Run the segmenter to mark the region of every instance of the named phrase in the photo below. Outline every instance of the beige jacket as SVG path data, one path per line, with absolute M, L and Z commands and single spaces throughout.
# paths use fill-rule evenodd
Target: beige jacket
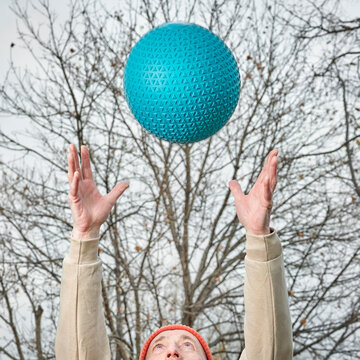
M 281 244 L 276 232 L 272 229 L 272 233 L 265 236 L 258 236 L 247 234 L 245 265 L 246 270 L 244 291 L 245 303 L 245 347 L 239 360 L 287 360 L 292 359 L 292 332 Z M 60 307 L 55 347 L 56 360 L 110 360 L 110 348 L 105 326 L 101 295 L 102 262 L 98 257 L 98 249 L 99 239 L 94 239 L 82 242 L 72 239 L 69 254 L 64 258 L 60 296 Z

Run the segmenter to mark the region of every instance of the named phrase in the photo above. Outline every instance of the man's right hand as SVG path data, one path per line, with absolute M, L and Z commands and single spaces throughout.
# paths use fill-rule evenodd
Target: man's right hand
M 229 185 L 230 189 L 234 197 L 238 218 L 245 228 L 247 232 L 256 235 L 266 235 L 270 233 L 270 216 L 273 203 L 273 196 L 277 182 L 277 176 L 278 150 L 274 149 L 269 154 L 262 170 L 255 184 L 247 195 L 243 194 L 240 184 L 235 180 L 230 180 Z
M 68 157 L 68 178 L 70 189 L 68 199 L 71 209 L 74 226 L 72 236 L 75 240 L 83 240 L 98 237 L 99 233 L 100 227 L 106 220 L 113 206 L 117 200 L 130 185 L 125 182 L 118 183 L 109 193 L 103 196 L 99 193 L 93 180 L 88 150 L 85 146 L 81 146 L 81 168 L 80 168 L 78 156 L 76 147 L 70 143 Z

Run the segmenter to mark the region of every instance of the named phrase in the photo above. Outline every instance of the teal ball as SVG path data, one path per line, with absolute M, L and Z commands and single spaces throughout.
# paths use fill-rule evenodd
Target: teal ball
M 198 25 L 189 23 L 166 23 L 146 33 L 135 45 L 128 56 L 124 71 L 124 91 L 126 100 L 133 115 L 142 126 L 151 133 L 160 138 L 173 143 L 187 144 L 203 140 L 213 135 L 225 125 L 233 113 L 239 100 L 241 82 L 238 67 L 235 59 L 230 50 L 221 39 L 210 31 Z

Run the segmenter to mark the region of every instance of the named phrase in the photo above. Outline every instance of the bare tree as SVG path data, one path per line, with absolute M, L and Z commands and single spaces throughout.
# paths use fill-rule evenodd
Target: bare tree
M 106 323 L 114 359 L 136 359 L 147 335 L 157 327 L 171 322 L 181 322 L 199 329 L 208 341 L 216 359 L 236 359 L 244 346 L 242 285 L 244 273 L 245 235 L 238 221 L 227 181 L 238 178 L 245 191 L 251 188 L 269 151 L 274 148 L 279 149 L 278 191 L 275 198 L 272 222 L 282 241 L 287 275 L 295 345 L 295 359 L 351 359 L 359 355 L 359 274 L 357 264 L 359 254 L 358 137 L 359 126 L 355 103 L 359 66 L 339 63 L 355 52 L 342 41 L 329 40 L 339 52 L 321 70 L 313 57 L 315 42 L 311 34 L 318 27 L 305 18 L 316 6 L 308 2 L 299 10 L 295 4 L 285 8 L 283 2 L 233 1 L 142 1 L 137 8 L 131 0 L 115 10 L 103 7 L 94 1 L 76 1 L 70 4 L 68 21 L 60 25 L 46 0 L 39 0 L 31 11 L 15 3 L 13 9 L 19 20 L 19 38 L 12 47 L 11 66 L 1 89 L 0 112 L 14 118 L 23 117 L 29 121 L 28 133 L 16 135 L 0 130 L 0 146 L 14 155 L 14 161 L 1 162 L 0 205 L 1 236 L 0 320 L 1 328 L 0 353 L 10 359 L 54 359 L 54 343 L 58 310 L 62 260 L 68 249 L 72 224 L 67 202 L 66 150 L 69 143 L 88 145 L 97 185 L 106 192 L 118 181 L 128 181 L 130 186 L 102 229 L 100 256 L 103 262 L 102 293 Z M 134 120 L 125 102 L 122 87 L 124 65 L 130 49 L 146 31 L 164 22 L 178 20 L 195 22 L 217 33 L 235 53 L 242 76 L 242 88 L 238 107 L 226 126 L 209 139 L 190 145 L 169 144 L 147 133 Z M 16 66 L 17 48 L 21 43 L 33 57 L 38 68 L 23 70 Z M 44 24 L 40 29 L 31 22 L 33 12 L 43 17 Z M 333 26 L 339 30 L 344 23 L 332 15 Z M 350 33 L 356 38 L 359 32 L 355 19 Z M 317 10 L 321 19 L 328 19 L 320 6 Z
M 334 239 L 323 243 L 318 241 L 318 231 L 313 232 L 314 240 L 310 241 L 307 253 L 310 257 L 315 247 L 319 247 L 317 259 L 321 259 L 322 265 L 312 291 L 312 299 L 317 298 L 316 303 L 309 299 L 302 299 L 302 311 L 295 320 L 300 320 L 306 325 L 309 315 L 318 319 L 309 329 L 308 334 L 298 337 L 301 327 L 294 328 L 294 334 L 299 344 L 294 355 L 310 352 L 314 357 L 327 359 L 359 356 L 359 292 L 352 290 L 351 285 L 358 277 L 358 271 L 352 269 L 352 263 L 358 257 L 360 246 L 358 238 L 353 231 L 359 212 L 359 165 L 360 127 L 358 106 L 360 75 L 359 71 L 360 49 L 359 45 L 360 21 L 356 18 L 350 19 L 342 13 L 341 2 L 324 0 L 320 3 L 310 1 L 305 9 L 299 5 L 284 9 L 286 13 L 295 16 L 291 26 L 295 31 L 294 35 L 299 39 L 309 41 L 310 48 L 315 50 L 309 65 L 307 76 L 308 88 L 322 94 L 323 106 L 319 110 L 319 120 L 330 124 L 324 126 L 319 146 L 300 156 L 309 159 L 317 159 L 317 163 L 324 166 L 324 161 L 333 168 L 326 177 L 333 180 L 324 192 L 328 205 L 321 224 L 321 234 L 325 229 L 326 239 Z M 334 225 L 331 236 L 326 229 L 329 220 Z M 317 336 L 313 337 L 311 329 L 317 329 Z M 321 303 L 326 303 L 327 312 L 322 308 Z M 350 286 L 346 290 L 341 287 L 345 283 Z M 339 262 L 339 257 L 348 260 Z M 342 236 L 335 236 L 336 231 Z M 332 276 L 328 275 L 329 268 Z

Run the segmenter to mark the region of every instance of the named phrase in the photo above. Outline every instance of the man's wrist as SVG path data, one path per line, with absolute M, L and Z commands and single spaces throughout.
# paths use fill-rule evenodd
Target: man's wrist
M 263 236 L 268 235 L 272 232 L 271 231 L 270 227 L 266 229 L 258 229 L 260 230 L 254 229 L 246 229 L 246 233 L 253 234 L 251 235 Z
M 99 238 L 100 228 L 96 228 L 90 229 L 87 231 L 81 231 L 75 228 L 73 228 L 72 235 L 71 234 L 72 239 L 78 240 L 80 241 L 84 241 L 92 239 Z
M 246 235 L 246 252 L 248 259 L 263 262 L 271 261 L 278 257 L 282 254 L 282 247 L 279 239 L 276 233 L 275 229 L 270 227 L 270 234 L 256 235 L 249 232 Z

